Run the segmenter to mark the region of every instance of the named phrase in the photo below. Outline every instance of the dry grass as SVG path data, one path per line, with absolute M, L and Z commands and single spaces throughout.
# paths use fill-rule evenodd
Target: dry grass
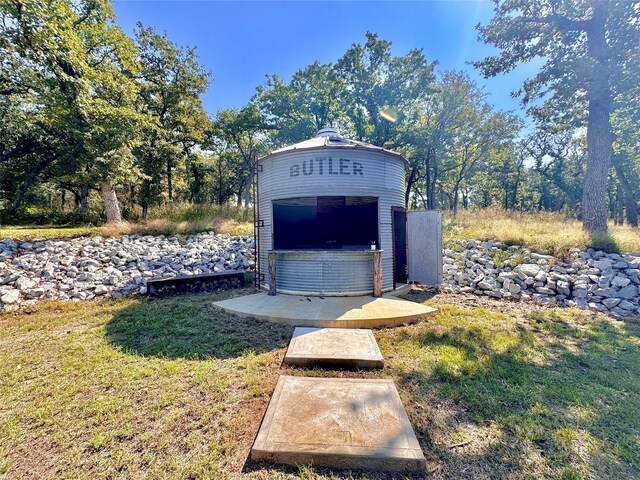
M 443 233 L 445 242 L 458 239 L 496 240 L 512 245 L 526 245 L 535 249 L 544 249 L 564 257 L 572 247 L 585 248 L 590 246 L 612 252 L 625 252 L 640 251 L 640 230 L 625 226 L 609 225 L 609 235 L 592 237 L 582 230 L 580 222 L 556 213 L 547 212 L 532 214 L 491 209 L 462 211 L 455 217 L 448 214 L 444 215 Z M 11 238 L 22 240 L 75 237 L 89 235 L 117 236 L 127 234 L 158 235 L 190 234 L 205 231 L 241 235 L 253 233 L 252 210 L 228 206 L 196 206 L 188 204 L 175 204 L 154 208 L 150 212 L 148 221 L 136 223 L 124 222 L 118 225 L 61 227 L 57 226 L 0 226 L 0 238 Z
M 211 231 L 235 235 L 245 235 L 253 232 L 252 211 L 247 209 L 228 206 L 196 206 L 188 204 L 176 204 L 168 206 L 159 207 L 150 210 L 149 219 L 145 222 L 123 222 L 119 224 L 109 224 L 102 226 L 74 226 L 64 227 L 52 225 L 39 226 L 35 225 L 25 226 L 0 226 L 0 238 L 12 238 L 18 240 L 27 240 L 57 238 L 66 238 L 90 235 L 117 236 L 130 234 L 151 235 L 161 235 L 190 234 L 205 231 Z
M 292 369 L 280 366 L 292 328 L 225 314 L 210 306 L 211 301 L 246 291 L 191 295 L 155 300 L 135 298 L 79 303 L 43 302 L 29 311 L 0 315 L 0 478 L 79 479 L 125 478 L 166 479 L 335 479 L 388 478 L 381 474 L 333 472 L 306 467 L 282 468 L 247 461 L 248 453 L 279 374 L 382 378 L 394 378 L 427 460 L 431 478 L 638 478 L 640 474 L 640 325 L 637 320 L 623 323 L 600 314 L 537 307 L 473 297 L 440 295 L 432 299 L 416 295 L 411 299 L 437 305 L 441 313 L 420 324 L 374 332 L 387 362 L 383 371 L 362 372 Z
M 115 236 L 136 234 L 141 235 L 165 235 L 188 234 L 196 233 L 204 231 L 213 231 L 220 234 L 245 235 L 253 232 L 253 227 L 251 223 L 247 222 L 239 222 L 233 219 L 219 218 L 215 218 L 211 220 L 185 221 L 176 221 L 164 219 L 153 219 L 143 223 L 135 223 L 123 222 L 119 224 L 108 224 L 98 229 L 95 234 L 106 236 Z
M 498 209 L 479 209 L 481 210 L 460 211 L 456 217 L 448 214 L 444 216 L 443 234 L 445 242 L 457 239 L 497 240 L 510 245 L 525 245 L 535 249 L 543 249 L 563 256 L 571 247 L 586 248 L 591 246 L 613 252 L 625 252 L 640 251 L 640 230 L 625 226 L 609 225 L 609 235 L 591 237 L 583 230 L 580 222 L 557 213 L 544 212 L 533 214 L 517 212 L 509 212 Z

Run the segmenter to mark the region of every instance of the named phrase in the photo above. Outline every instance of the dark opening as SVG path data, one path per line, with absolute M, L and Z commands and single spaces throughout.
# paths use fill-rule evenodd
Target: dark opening
M 378 231 L 378 198 L 372 197 L 325 196 L 327 197 L 303 197 L 273 201 L 273 217 L 274 249 L 370 249 L 371 243 L 375 242 L 379 246 Z
M 393 254 L 394 266 L 394 289 L 396 283 L 407 283 L 408 277 L 407 272 L 408 268 L 407 261 L 407 249 L 406 230 L 407 218 L 406 209 L 401 207 L 392 207 Z

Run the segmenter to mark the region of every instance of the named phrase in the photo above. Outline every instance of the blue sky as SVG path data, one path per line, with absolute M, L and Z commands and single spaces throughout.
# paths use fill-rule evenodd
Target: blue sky
M 392 42 L 392 54 L 401 56 L 413 48 L 422 48 L 429 61 L 438 60 L 440 72 L 445 69 L 466 70 L 490 94 L 489 99 L 498 109 L 520 111 L 519 101 L 509 96 L 533 71 L 532 66 L 522 66 L 507 75 L 485 80 L 467 63 L 495 52 L 493 48 L 477 41 L 476 23 L 487 24 L 492 16 L 492 3 L 485 0 L 401 2 L 292 2 L 116 0 L 114 6 L 119 25 L 129 34 L 133 33 L 137 20 L 160 31 L 167 31 L 173 42 L 197 47 L 202 64 L 213 73 L 213 82 L 203 100 L 205 108 L 212 115 L 221 108 L 241 107 L 251 98 L 257 85 L 263 84 L 267 73 L 275 73 L 287 80 L 297 70 L 317 60 L 325 63 L 334 62 L 354 43 L 365 43 L 365 31 L 371 31 Z

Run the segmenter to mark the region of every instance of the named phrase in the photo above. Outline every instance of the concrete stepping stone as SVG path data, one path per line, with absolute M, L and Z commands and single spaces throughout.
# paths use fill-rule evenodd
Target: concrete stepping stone
M 306 377 L 280 376 L 251 451 L 251 460 L 296 465 L 311 465 L 345 469 L 369 469 L 400 472 L 425 472 L 426 461 L 418 443 L 393 381 L 386 379 L 313 378 Z
M 308 366 L 319 365 L 352 368 L 371 369 L 383 367 L 383 358 L 376 341 L 371 330 L 362 329 L 296 327 L 284 359 L 285 364 L 299 366 Z

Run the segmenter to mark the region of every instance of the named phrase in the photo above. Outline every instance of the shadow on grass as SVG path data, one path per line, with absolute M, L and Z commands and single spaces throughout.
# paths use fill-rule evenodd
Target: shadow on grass
M 226 359 L 238 357 L 251 352 L 259 354 L 286 346 L 294 328 L 264 321 L 237 317 L 213 306 L 212 302 L 244 293 L 252 293 L 246 290 L 196 294 L 187 294 L 158 299 L 143 298 L 137 303 L 118 312 L 106 325 L 106 336 L 109 342 L 127 351 L 144 356 L 170 358 L 201 359 L 214 358 Z
M 417 367 L 398 372 L 398 386 L 410 396 L 409 405 L 449 405 L 457 418 L 446 420 L 447 427 L 433 427 L 432 418 L 440 414 L 434 409 L 427 413 L 413 408 L 413 423 L 423 449 L 432 453 L 443 466 L 443 476 L 449 478 L 544 476 L 564 478 L 640 478 L 640 459 L 637 434 L 640 429 L 640 344 L 637 337 L 640 327 L 639 323 L 616 324 L 605 318 L 581 314 L 578 322 L 569 321 L 565 315 L 552 310 L 533 312 L 528 319 L 533 329 L 518 326 L 509 332 L 509 338 L 499 330 L 475 329 L 473 323 L 433 332 L 423 323 L 414 334 L 403 340 L 408 350 L 422 352 L 428 360 Z M 459 426 L 460 416 L 475 426 L 477 437 L 470 439 L 474 446 L 468 450 L 452 449 L 453 439 L 447 441 L 448 445 L 436 444 L 434 436 L 466 434 Z M 485 425 L 497 425 L 503 438 L 496 443 L 483 441 Z
M 609 233 L 605 232 L 595 232 L 590 234 L 590 246 L 596 250 L 601 250 L 610 253 L 614 253 L 621 254 L 621 249 L 618 243 Z

